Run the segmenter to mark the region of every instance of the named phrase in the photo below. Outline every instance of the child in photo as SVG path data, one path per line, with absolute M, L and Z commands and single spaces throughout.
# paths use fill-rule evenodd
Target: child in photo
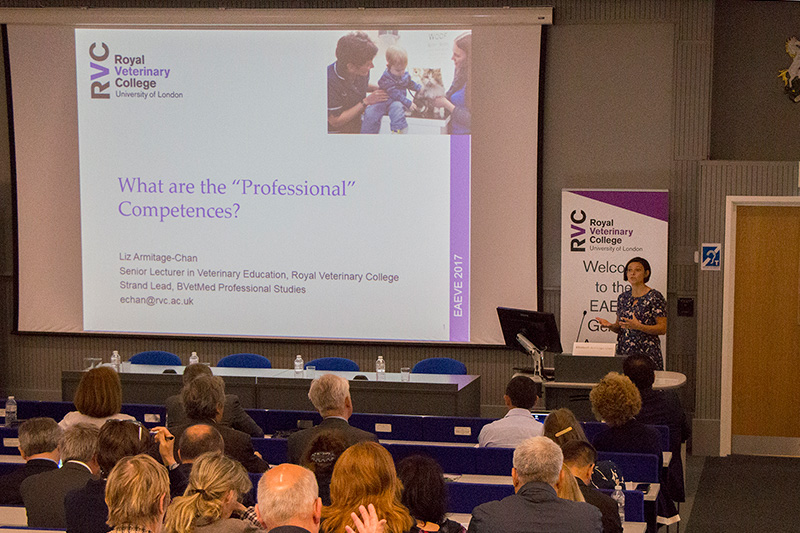
M 406 69 L 408 62 L 407 52 L 402 48 L 392 45 L 386 51 L 387 68 L 381 77 L 378 83 L 379 88 L 384 90 L 389 96 L 388 100 L 368 106 L 364 112 L 361 133 L 377 134 L 380 130 L 381 118 L 388 113 L 390 120 L 390 125 L 392 133 L 407 133 L 408 127 L 406 119 L 406 111 L 415 109 L 413 102 L 408 97 L 408 90 L 416 92 L 420 90 L 421 86 L 412 80 Z

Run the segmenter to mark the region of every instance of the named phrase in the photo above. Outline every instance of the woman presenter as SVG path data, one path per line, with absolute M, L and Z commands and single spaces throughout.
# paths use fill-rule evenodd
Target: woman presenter
M 650 263 L 645 259 L 640 257 L 633 257 L 626 265 L 623 279 L 631 284 L 631 290 L 619 294 L 617 305 L 617 318 L 615 324 L 596 316 L 599 323 L 617 334 L 617 355 L 627 355 L 638 353 L 646 355 L 652 359 L 657 370 L 664 370 L 659 335 L 665 335 L 667 327 L 667 313 L 666 300 L 660 292 L 647 286 L 651 273 Z

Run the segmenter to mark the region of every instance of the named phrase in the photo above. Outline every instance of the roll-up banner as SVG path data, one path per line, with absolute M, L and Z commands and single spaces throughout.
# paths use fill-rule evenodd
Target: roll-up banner
M 625 264 L 633 257 L 642 257 L 651 264 L 651 277 L 647 285 L 667 296 L 668 204 L 668 190 L 599 190 L 563 189 L 562 194 L 561 312 L 560 324 L 561 342 L 565 352 L 571 352 L 574 342 L 616 342 L 616 335 L 599 324 L 597 317 L 603 318 L 612 323 L 616 321 L 617 299 L 623 291 L 630 290 L 630 286 L 623 278 Z M 662 353 L 666 355 L 666 336 L 661 336 Z

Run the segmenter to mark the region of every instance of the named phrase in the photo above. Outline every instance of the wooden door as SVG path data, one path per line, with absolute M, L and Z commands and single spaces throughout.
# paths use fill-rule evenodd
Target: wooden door
M 800 437 L 800 298 L 800 207 L 741 206 L 737 207 L 732 400 L 732 434 L 766 437 Z

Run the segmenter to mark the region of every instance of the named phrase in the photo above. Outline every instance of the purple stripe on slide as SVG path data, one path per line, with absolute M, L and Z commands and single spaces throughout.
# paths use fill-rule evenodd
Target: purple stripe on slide
M 469 342 L 469 271 L 470 249 L 470 135 L 450 135 L 451 153 L 450 166 L 451 176 L 450 189 L 451 193 L 450 216 L 450 305 L 450 341 Z
M 639 191 L 633 190 L 629 191 L 615 190 L 589 190 L 585 191 L 577 190 L 572 190 L 574 194 L 599 201 L 637 213 L 664 221 L 668 221 L 669 213 L 668 192 L 664 191 Z

